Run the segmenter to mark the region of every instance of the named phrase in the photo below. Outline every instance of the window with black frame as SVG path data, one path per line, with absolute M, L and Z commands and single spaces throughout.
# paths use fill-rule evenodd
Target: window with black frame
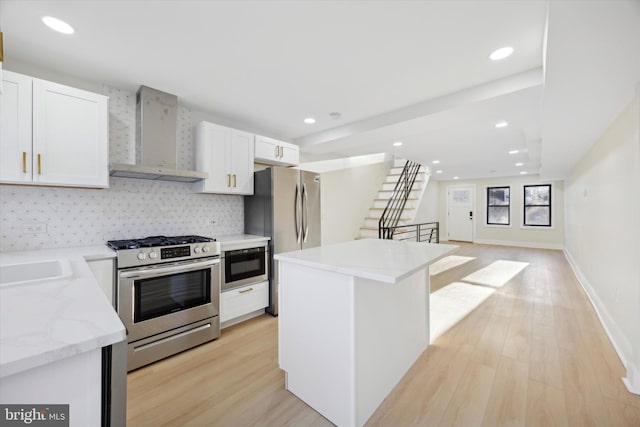
M 551 186 L 550 184 L 546 184 L 542 185 L 524 185 L 524 209 L 523 222 L 524 226 L 543 227 L 551 227 L 551 203 L 552 199 Z
M 510 225 L 510 186 L 501 186 L 499 187 L 487 187 L 487 206 L 486 217 L 487 225 Z

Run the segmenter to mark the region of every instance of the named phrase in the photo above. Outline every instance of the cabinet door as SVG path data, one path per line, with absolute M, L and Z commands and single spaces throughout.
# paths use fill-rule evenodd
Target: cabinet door
M 280 141 L 270 138 L 262 136 L 256 136 L 255 141 L 255 161 L 261 163 L 273 165 L 296 166 L 299 164 L 299 148 L 297 145 Z
M 108 187 L 108 128 L 107 97 L 97 94 L 37 79 L 33 79 L 33 182 L 41 184 L 89 187 Z
M 299 165 L 299 148 L 297 145 L 288 143 L 281 143 L 281 154 L 280 161 L 284 164 L 292 166 L 296 166 Z
M 228 160 L 230 154 L 231 129 L 226 127 L 206 122 L 200 122 L 196 129 L 196 157 L 195 161 L 197 170 L 209 173 L 209 178 L 203 180 L 198 183 L 198 191 L 204 193 L 229 193 L 232 185 L 232 178 L 229 169 L 230 165 Z
M 232 135 L 230 147 L 230 154 L 231 164 L 229 169 L 232 175 L 232 192 L 235 194 L 252 195 L 254 183 L 253 177 L 254 167 L 254 145 L 253 143 L 254 135 L 249 133 L 237 130 L 232 130 Z
M 275 164 L 279 155 L 279 147 L 276 143 L 276 141 L 264 137 L 256 136 L 254 145 L 255 149 L 255 161 L 259 162 L 263 162 L 267 164 Z
M 18 183 L 31 182 L 32 130 L 31 107 L 32 97 L 32 78 L 7 71 L 3 71 L 3 90 L 0 96 L 0 182 Z
M 257 284 L 249 285 L 227 291 L 221 293 L 220 304 L 220 322 L 226 322 L 232 319 L 263 309 L 269 305 L 269 295 L 268 282 L 266 281 Z

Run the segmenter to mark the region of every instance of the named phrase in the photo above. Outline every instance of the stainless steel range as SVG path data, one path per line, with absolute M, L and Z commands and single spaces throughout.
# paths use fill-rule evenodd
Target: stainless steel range
M 220 245 L 215 239 L 199 236 L 180 236 L 174 237 L 154 236 L 141 239 L 109 241 L 108 246 L 117 251 L 117 311 L 128 332 L 128 371 L 135 369 L 216 338 L 220 336 L 219 311 L 220 279 Z

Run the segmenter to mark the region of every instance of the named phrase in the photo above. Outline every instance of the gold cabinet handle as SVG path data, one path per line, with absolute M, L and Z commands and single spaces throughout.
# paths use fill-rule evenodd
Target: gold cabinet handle
M 228 187 L 231 187 L 231 174 L 227 174 L 228 181 L 227 184 Z
M 280 158 L 284 157 L 283 156 L 283 154 L 284 150 L 282 146 L 278 147 L 280 148 Z
M 38 173 L 39 175 L 43 172 L 40 171 L 42 170 L 41 165 L 41 156 L 40 152 L 37 156 L 37 163 Z
M 279 146 L 276 145 L 275 148 L 275 157 L 278 158 L 279 156 Z
M 253 288 L 249 288 L 247 289 L 239 290 L 239 293 L 245 293 L 250 292 L 254 290 Z
M 22 167 L 23 173 L 27 173 L 27 165 L 26 167 L 27 154 L 24 150 L 22 153 Z
M 237 181 L 236 174 L 233 174 L 234 186 L 233 184 L 234 189 L 237 185 Z

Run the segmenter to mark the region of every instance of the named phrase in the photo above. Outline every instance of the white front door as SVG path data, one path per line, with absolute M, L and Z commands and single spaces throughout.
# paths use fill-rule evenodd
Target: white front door
M 447 219 L 447 226 L 448 240 L 473 242 L 474 220 L 475 214 L 474 209 L 475 205 L 474 203 L 475 187 L 471 185 L 463 185 L 459 186 L 449 186 L 447 189 L 448 198 L 447 199 L 447 208 L 448 214 Z

